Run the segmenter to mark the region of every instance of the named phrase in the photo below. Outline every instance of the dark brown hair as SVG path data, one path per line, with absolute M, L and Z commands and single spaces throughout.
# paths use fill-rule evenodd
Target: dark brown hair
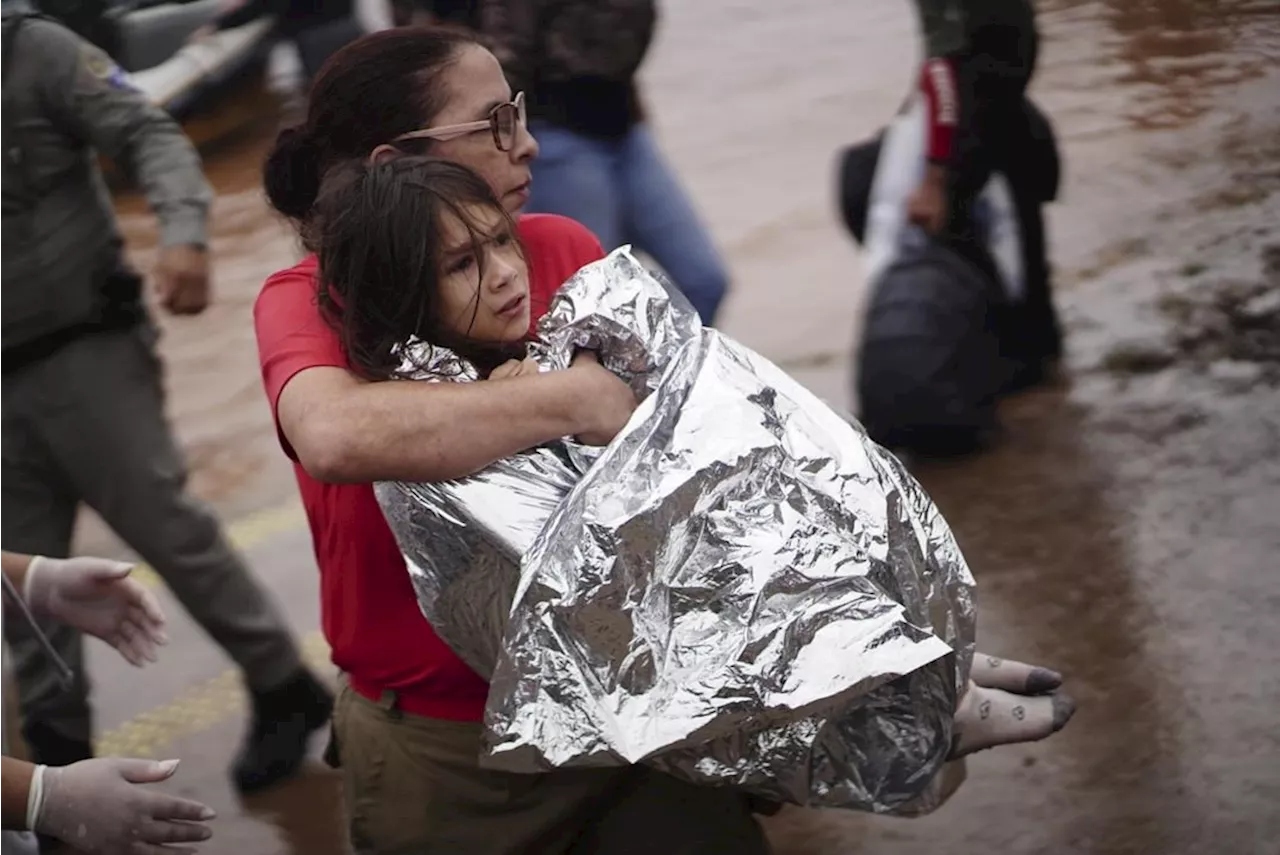
M 514 223 L 485 180 L 463 165 L 438 158 L 403 156 L 372 165 L 360 159 L 329 170 L 304 231 L 309 243 L 317 246 L 320 275 L 318 298 L 321 312 L 338 331 L 353 371 L 369 379 L 380 380 L 413 374 L 423 367 L 422 360 L 406 365 L 398 346 L 415 337 L 448 349 L 472 361 L 484 376 L 503 361 L 524 356 L 524 344 L 493 345 L 460 338 L 448 330 L 440 317 L 438 296 L 443 250 L 441 239 L 446 217 L 455 216 L 469 231 L 481 280 L 484 274 L 484 253 L 481 245 L 493 237 L 475 216 L 477 206 L 497 212 L 519 245 Z
M 332 55 L 321 68 L 310 91 L 305 121 L 280 132 L 264 166 L 264 189 L 273 208 L 296 221 L 305 221 L 316 201 L 326 171 L 350 159 L 367 158 L 375 148 L 404 133 L 427 126 L 443 107 L 446 95 L 438 79 L 465 47 L 479 43 L 463 30 L 428 27 L 401 27 L 369 34 L 350 43 Z M 429 141 L 423 141 L 409 153 L 425 153 Z

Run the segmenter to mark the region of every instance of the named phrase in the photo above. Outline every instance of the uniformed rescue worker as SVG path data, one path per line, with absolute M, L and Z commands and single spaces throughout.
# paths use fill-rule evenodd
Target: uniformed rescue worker
M 277 607 L 229 545 L 211 511 L 185 492 L 185 464 L 165 420 L 161 370 L 155 348 L 157 332 L 144 307 L 141 279 L 128 265 L 96 157 L 106 154 L 139 181 L 160 224 L 160 249 L 153 279 L 160 303 L 173 314 L 199 314 L 208 302 L 207 214 L 211 198 L 196 152 L 173 120 L 131 87 L 128 77 L 107 55 L 50 18 L 6 13 L 3 24 L 3 395 L 2 537 L 6 549 L 55 558 L 68 556 L 78 507 L 83 501 L 160 574 L 190 613 L 240 666 L 251 694 L 255 721 L 232 770 L 241 791 L 254 790 L 292 774 L 305 755 L 307 735 L 328 721 L 332 696 L 301 664 L 298 649 Z M 63 624 L 45 627 L 56 648 L 77 674 L 73 689 L 62 689 L 30 633 L 15 621 L 4 626 L 14 654 L 23 703 L 24 735 L 38 762 L 62 767 L 92 756 L 91 721 L 81 633 Z
M 961 252 L 990 272 L 995 272 L 974 238 L 973 203 L 995 168 L 1005 173 L 1016 201 L 1023 245 L 1025 299 L 1001 327 L 1002 352 L 1014 363 L 1013 387 L 1032 385 L 1060 357 L 1062 344 L 1058 319 L 1052 301 L 1041 206 L 1056 196 L 1058 168 L 1048 123 L 1026 98 L 1026 89 L 1034 72 L 1038 51 L 1038 37 L 1032 0 L 915 0 L 924 34 L 926 58 L 918 81 L 928 109 L 928 167 L 921 183 L 909 201 L 909 218 L 930 232 L 948 234 Z

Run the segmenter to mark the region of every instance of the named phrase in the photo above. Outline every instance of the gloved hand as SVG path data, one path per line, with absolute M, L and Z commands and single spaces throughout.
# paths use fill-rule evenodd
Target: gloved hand
M 199 842 L 211 838 L 212 831 L 203 823 L 215 817 L 214 811 L 201 803 L 156 792 L 138 785 L 167 780 L 177 768 L 178 760 L 158 761 L 116 758 L 97 758 L 62 767 L 38 767 L 32 781 L 27 824 L 35 831 L 57 838 L 90 855 L 171 855 L 196 852 L 193 848 L 164 846 L 163 844 Z
M 1062 684 L 1062 676 L 1051 670 L 976 652 L 971 672 L 969 687 L 956 712 L 951 760 L 997 745 L 1040 740 L 1063 728 L 1075 712 L 1075 703 L 1071 698 L 1056 691 Z
M 48 615 L 101 639 L 116 648 L 127 661 L 136 666 L 155 660 L 155 645 L 168 643 L 164 632 L 165 618 L 154 595 L 135 580 L 128 578 L 132 565 L 100 558 L 84 557 L 53 559 L 36 556 L 28 566 L 23 584 L 23 597 L 34 611 Z

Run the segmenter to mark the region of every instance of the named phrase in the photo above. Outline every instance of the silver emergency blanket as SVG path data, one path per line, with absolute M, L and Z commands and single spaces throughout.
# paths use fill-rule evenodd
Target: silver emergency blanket
M 565 369 L 578 349 L 592 349 L 643 401 L 624 429 L 606 449 L 589 449 L 567 439 L 509 457 L 468 478 L 437 484 L 381 483 L 376 493 L 407 562 L 421 610 L 447 644 L 490 682 L 483 764 L 513 771 L 642 763 L 694 782 L 732 785 L 766 798 L 806 805 L 917 813 L 933 807 L 959 693 L 967 679 L 975 631 L 974 581 L 933 502 L 894 457 L 762 356 L 699 323 L 692 307 L 623 249 L 584 269 L 563 286 L 542 322 L 533 355 L 545 370 Z M 422 379 L 475 380 L 476 370 L 448 352 L 413 342 Z

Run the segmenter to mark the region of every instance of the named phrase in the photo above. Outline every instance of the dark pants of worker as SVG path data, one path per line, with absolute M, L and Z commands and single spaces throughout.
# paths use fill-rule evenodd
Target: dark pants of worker
M 970 52 L 956 60 L 958 84 L 968 92 L 966 115 L 961 116 L 949 196 L 952 202 L 948 227 L 948 242 L 959 252 L 994 277 L 996 267 L 976 234 L 973 205 L 995 169 L 1007 176 L 1017 210 L 1022 243 L 1025 289 L 1023 301 L 1003 310 L 1000 325 L 1001 354 L 1011 363 L 1015 379 L 1023 369 L 1036 369 L 1043 361 L 1056 359 L 1061 353 L 1061 330 L 1052 299 L 1042 206 L 1057 194 L 1058 165 L 1048 121 L 1026 99 L 1026 90 L 1034 72 L 1038 51 L 1038 35 L 1030 13 L 1025 19 L 997 22 L 980 28 L 972 35 Z
M 301 666 L 298 650 L 278 608 L 229 544 L 211 510 L 184 492 L 188 472 L 165 419 L 161 366 L 154 349 L 155 329 L 145 320 L 130 327 L 79 336 L 35 362 L 15 368 L 8 351 L 3 380 L 2 534 L 4 550 L 58 557 L 69 555 L 78 507 L 82 502 L 94 509 L 121 538 L 157 571 L 186 609 L 243 670 L 250 690 L 274 688 L 296 673 Z M 24 621 L 5 621 L 4 634 L 13 652 L 20 689 L 26 739 L 41 763 L 68 763 L 82 756 L 42 756 L 90 743 L 92 726 L 81 634 L 68 626 L 46 621 L 43 628 L 77 677 L 72 688 L 63 688 Z

